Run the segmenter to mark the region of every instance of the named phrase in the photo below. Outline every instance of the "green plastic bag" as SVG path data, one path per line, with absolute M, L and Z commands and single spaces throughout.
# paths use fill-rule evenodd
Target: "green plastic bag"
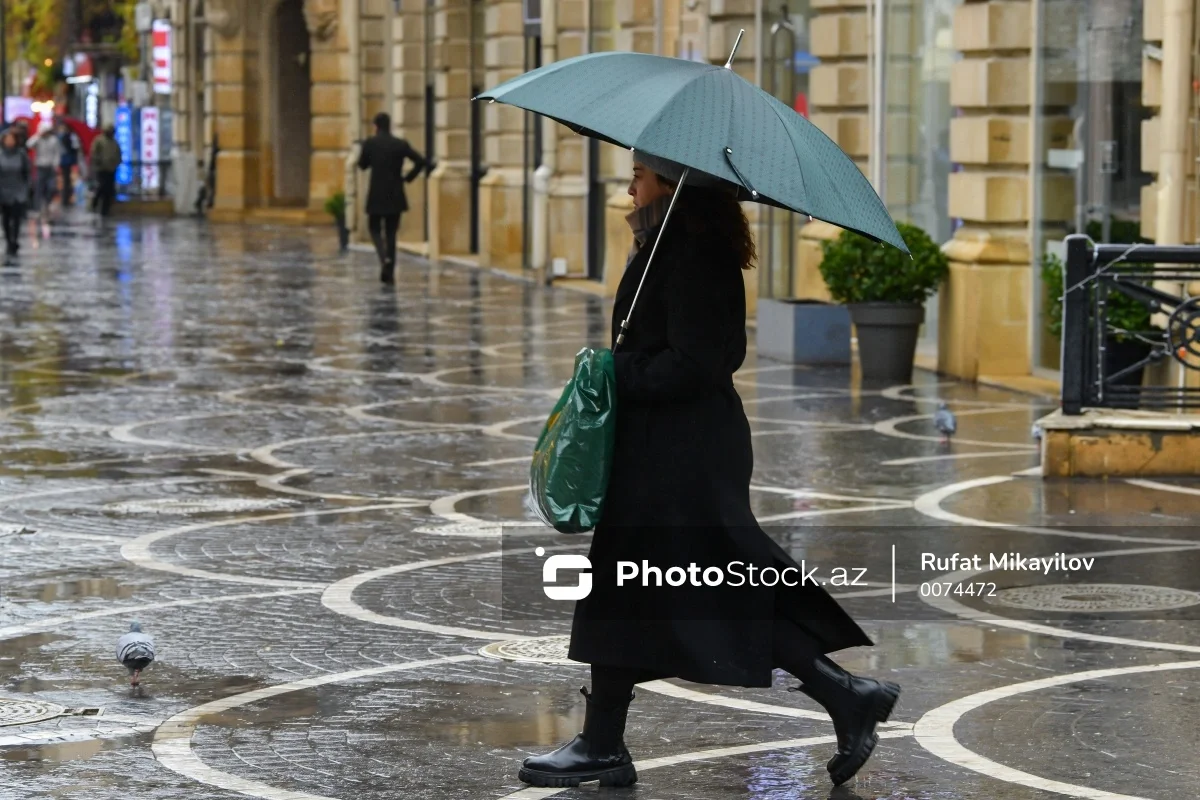
M 568 382 L 547 421 L 535 447 L 530 474 L 530 490 L 535 510 L 543 522 L 561 533 L 578 533 L 592 530 L 600 519 L 612 464 L 616 421 L 616 389 L 613 354 L 607 349 L 582 348 L 576 356 L 573 376 Z

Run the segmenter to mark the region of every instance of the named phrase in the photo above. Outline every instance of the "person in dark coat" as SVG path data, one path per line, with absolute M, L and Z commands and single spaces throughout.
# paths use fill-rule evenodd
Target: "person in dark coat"
M 901 690 L 897 685 L 850 675 L 825 654 L 873 643 L 820 585 L 803 583 L 797 563 L 757 525 L 749 503 L 753 457 L 750 426 L 732 381 L 747 348 L 743 271 L 756 257 L 748 223 L 733 193 L 689 178 L 664 229 L 663 222 L 683 168 L 637 153 L 632 183 L 634 247 L 614 300 L 613 343 L 646 274 L 624 341 L 615 350 L 617 428 L 610 482 L 590 550 L 592 589 L 575 607 L 569 658 L 591 665 L 592 685 L 582 734 L 552 753 L 526 759 L 518 777 L 536 786 L 561 787 L 598 779 L 601 785 L 626 786 L 638 779 L 622 735 L 635 684 L 670 677 L 719 685 L 770 687 L 774 668 L 782 668 L 802 681 L 800 689 L 830 712 L 839 748 L 827 767 L 834 784 L 845 783 L 865 764 L 877 743 L 876 724 L 888 719 Z M 618 561 L 660 567 L 721 567 L 741 561 L 743 585 L 656 587 L 642 588 L 640 579 L 618 587 Z M 792 586 L 769 585 L 762 569 L 789 569 Z M 648 273 L 646 266 L 660 228 L 664 231 Z M 750 566 L 763 578 L 751 586 Z
M 406 140 L 393 136 L 390 130 L 390 115 L 381 112 L 375 116 L 376 135 L 364 142 L 358 162 L 359 169 L 371 169 L 366 209 L 369 219 L 369 228 L 381 265 L 381 282 L 392 283 L 396 257 L 396 237 L 402 213 L 409 209 L 403 184 L 413 181 L 425 169 L 427 162 Z M 413 162 L 413 168 L 405 175 L 404 164 L 407 159 Z
M 17 133 L 10 126 L 0 137 L 0 216 L 2 220 L 8 255 L 16 255 L 19 249 L 20 230 L 31 188 L 32 165 L 27 152 L 20 144 Z

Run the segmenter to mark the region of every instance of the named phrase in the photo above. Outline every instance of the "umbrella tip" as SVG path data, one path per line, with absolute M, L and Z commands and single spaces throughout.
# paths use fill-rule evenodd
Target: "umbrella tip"
M 732 69 L 732 64 L 737 50 L 745 32 L 745 28 L 739 30 L 739 33 L 733 47 L 728 59 L 724 66 L 725 69 Z

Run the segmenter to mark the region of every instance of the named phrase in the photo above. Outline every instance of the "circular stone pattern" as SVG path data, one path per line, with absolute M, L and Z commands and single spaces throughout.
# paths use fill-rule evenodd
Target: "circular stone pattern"
M 0 698 L 0 727 L 21 725 L 44 721 L 66 715 L 67 708 L 55 704 L 30 700 L 17 700 Z
M 567 657 L 570 636 L 550 636 L 518 640 L 509 640 L 494 642 L 483 647 L 479 652 L 486 657 L 500 660 L 537 663 L 579 665 Z
M 1200 604 L 1200 593 L 1166 587 L 1119 584 L 1053 584 L 998 590 L 994 597 L 985 598 L 990 604 L 1040 611 L 1063 612 L 1139 612 L 1172 610 Z
M 111 503 L 104 506 L 104 511 L 116 514 L 159 514 L 186 515 L 216 513 L 236 513 L 292 507 L 294 504 L 288 501 L 265 499 L 220 498 L 202 499 L 152 499 Z

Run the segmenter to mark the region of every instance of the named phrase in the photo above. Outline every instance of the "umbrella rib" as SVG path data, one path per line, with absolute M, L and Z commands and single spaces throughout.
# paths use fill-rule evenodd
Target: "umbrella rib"
M 800 177 L 801 187 L 804 194 L 806 205 L 809 203 L 809 197 L 804 172 L 795 141 L 791 134 L 789 126 L 774 103 L 769 102 L 768 105 L 782 125 L 789 141 L 792 144 L 798 170 Z M 807 209 L 803 212 L 808 214 Z

